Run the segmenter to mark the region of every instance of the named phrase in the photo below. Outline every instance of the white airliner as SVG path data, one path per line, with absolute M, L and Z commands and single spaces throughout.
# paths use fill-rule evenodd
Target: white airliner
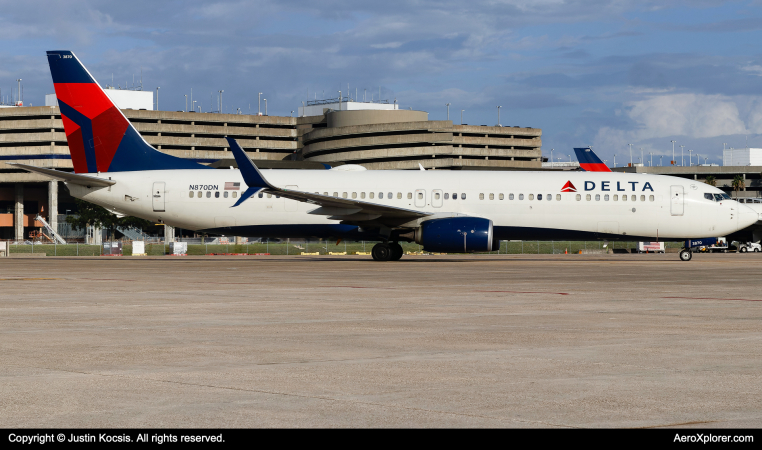
M 428 251 L 454 253 L 491 251 L 497 249 L 500 240 L 678 240 L 727 235 L 756 223 L 758 213 L 726 196 L 720 189 L 695 181 L 665 176 L 600 172 L 369 171 L 359 166 L 342 166 L 328 170 L 259 170 L 233 139 L 227 138 L 240 169 L 218 170 L 161 153 L 146 143 L 71 51 L 49 51 L 48 57 L 75 173 L 17 164 L 25 169 L 63 180 L 73 196 L 103 206 L 115 214 L 135 216 L 205 233 L 239 236 L 344 239 L 379 241 L 371 251 L 375 261 L 399 260 L 403 254 L 399 241 L 416 241 Z M 690 247 L 679 253 L 682 260 L 691 260 Z

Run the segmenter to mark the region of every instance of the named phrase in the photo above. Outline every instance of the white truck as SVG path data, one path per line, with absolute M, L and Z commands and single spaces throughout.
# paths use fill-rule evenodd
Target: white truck
M 638 246 L 637 249 L 638 253 L 665 253 L 665 247 L 664 242 L 638 242 Z
M 758 252 L 762 251 L 762 246 L 759 241 L 757 242 L 745 242 L 733 241 L 732 244 L 736 246 L 738 252 L 742 253 L 751 252 Z

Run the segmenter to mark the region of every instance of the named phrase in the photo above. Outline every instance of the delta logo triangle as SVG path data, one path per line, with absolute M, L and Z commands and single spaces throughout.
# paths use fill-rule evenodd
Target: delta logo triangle
M 577 192 L 577 190 L 571 182 L 572 181 L 567 181 L 567 182 L 562 189 L 561 192 Z

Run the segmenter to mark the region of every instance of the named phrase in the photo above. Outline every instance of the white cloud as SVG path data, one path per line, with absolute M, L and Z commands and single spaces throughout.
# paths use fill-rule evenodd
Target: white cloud
M 593 142 L 601 148 L 625 148 L 628 143 L 636 143 L 650 139 L 683 136 L 695 139 L 711 138 L 721 136 L 762 132 L 762 98 L 757 100 L 748 111 L 745 121 L 739 110 L 739 102 L 750 100 L 718 95 L 686 94 L 656 95 L 642 100 L 629 102 L 624 105 L 624 114 L 635 122 L 635 128 L 628 130 L 606 127 L 600 128 Z

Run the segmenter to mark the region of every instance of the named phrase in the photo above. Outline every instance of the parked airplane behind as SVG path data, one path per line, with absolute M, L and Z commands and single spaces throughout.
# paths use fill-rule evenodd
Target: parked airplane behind
M 399 260 L 403 254 L 399 241 L 416 241 L 429 251 L 454 253 L 492 251 L 505 239 L 608 240 L 676 240 L 729 234 L 757 222 L 757 214 L 727 197 L 721 190 L 701 183 L 667 176 L 590 172 L 368 171 L 359 166 L 342 166 L 329 170 L 259 170 L 233 139 L 227 138 L 240 169 L 216 170 L 157 151 L 146 142 L 111 101 L 71 51 L 49 51 L 48 58 L 75 171 L 71 173 L 18 164 L 22 168 L 64 180 L 73 196 L 103 206 L 115 214 L 135 216 L 201 232 L 234 236 L 339 238 L 378 241 L 372 252 L 374 260 Z M 680 254 L 685 261 L 692 257 L 689 248 Z

